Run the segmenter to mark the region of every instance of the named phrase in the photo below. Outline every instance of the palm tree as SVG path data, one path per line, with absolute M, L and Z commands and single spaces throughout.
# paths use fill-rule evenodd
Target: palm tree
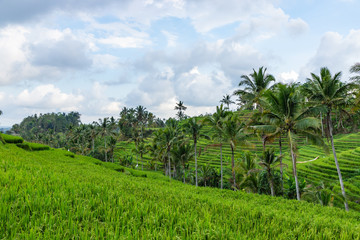
M 281 163 L 278 163 L 281 157 L 276 157 L 273 149 L 269 150 L 269 149 L 265 151 L 264 151 L 262 156 L 258 164 L 263 167 L 263 169 L 267 172 L 267 176 L 272 196 L 275 196 L 274 183 L 273 176 L 273 172 L 274 168 L 279 167 Z
M 254 126 L 267 132 L 275 132 L 277 131 L 286 133 L 290 149 L 293 167 L 293 174 L 295 179 L 297 200 L 300 200 L 300 196 L 299 183 L 297 175 L 296 163 L 297 151 L 296 142 L 299 134 L 305 135 L 313 144 L 323 145 L 322 139 L 318 134 L 320 125 L 319 120 L 313 117 L 308 117 L 309 109 L 304 108 L 303 99 L 298 90 L 296 84 L 292 84 L 286 85 L 282 84 L 278 84 L 274 90 L 275 91 L 267 91 L 263 94 L 266 101 L 264 101 L 264 112 L 263 119 L 270 124 L 266 125 Z
M 99 131 L 98 134 L 102 137 L 104 138 L 104 149 L 105 153 L 104 154 L 105 158 L 105 162 L 107 162 L 107 136 L 112 135 L 113 135 L 113 133 L 110 128 L 110 121 L 108 117 L 107 117 L 103 119 L 99 119 L 99 123 L 97 123 L 99 127 Z
M 245 125 L 240 123 L 238 115 L 235 113 L 230 114 L 232 115 L 227 116 L 224 122 L 223 123 L 222 128 L 219 128 L 223 137 L 224 141 L 228 142 L 230 144 L 231 150 L 232 173 L 233 183 L 233 188 L 236 189 L 236 181 L 235 166 L 234 153 L 235 155 L 236 146 L 241 143 L 246 143 L 245 136 L 243 133 L 245 126 Z
M 212 135 L 213 139 L 215 139 L 218 143 L 219 141 L 220 150 L 220 154 L 221 168 L 220 172 L 221 178 L 221 189 L 223 189 L 223 159 L 222 154 L 223 136 L 222 132 L 223 122 L 225 119 L 228 114 L 229 116 L 229 112 L 225 111 L 222 104 L 221 105 L 216 107 L 216 112 L 212 115 L 206 118 L 205 122 L 209 123 L 213 130 Z M 212 146 L 216 146 L 218 145 L 214 145 Z
M 324 67 L 320 69 L 320 77 L 313 73 L 311 73 L 311 78 L 307 78 L 307 80 L 304 86 L 304 90 L 305 94 L 309 97 L 309 104 L 313 104 L 325 110 L 328 135 L 330 138 L 331 145 L 337 170 L 342 194 L 344 198 L 344 203 L 346 211 L 350 210 L 349 209 L 344 186 L 341 172 L 337 157 L 333 139 L 333 125 L 331 117 L 331 113 L 333 109 L 337 106 L 344 104 L 345 99 L 350 90 L 354 89 L 357 86 L 353 83 L 349 83 L 345 84 L 340 81 L 341 75 L 341 71 L 332 76 L 328 68 Z
M 200 137 L 204 137 L 208 138 L 208 137 L 200 132 L 204 125 L 201 123 L 195 118 L 188 119 L 183 126 L 185 132 L 191 135 L 194 143 L 194 147 L 195 165 L 195 177 L 196 175 L 195 182 L 197 187 L 198 185 L 198 178 L 197 159 L 197 152 L 196 154 L 197 146 L 197 142 L 199 138 Z
M 271 82 L 275 81 L 275 78 L 271 75 L 266 73 L 267 68 L 260 67 L 257 73 L 253 68 L 253 73 L 249 74 L 249 76 L 245 75 L 241 75 L 241 80 L 238 86 L 241 87 L 246 87 L 243 89 L 235 90 L 234 95 L 238 96 L 241 104 L 243 104 L 247 108 L 252 107 L 254 104 L 256 110 L 260 105 L 260 99 L 264 90 L 265 90 L 269 87 Z M 261 112 L 261 107 L 260 110 Z
M 245 151 L 240 157 L 240 161 L 236 164 L 235 169 L 237 175 L 236 176 L 238 183 L 240 189 L 243 189 L 247 191 L 247 192 L 258 193 L 259 185 L 258 172 L 256 161 L 255 159 L 249 151 Z
M 350 69 L 351 74 L 352 73 L 356 73 L 360 74 L 360 63 L 358 63 L 354 64 Z M 356 76 L 351 77 L 351 80 L 360 81 L 360 75 Z
M 95 139 L 97 135 L 97 131 L 96 122 L 93 122 L 93 124 L 89 124 L 88 127 L 88 134 L 91 140 L 91 149 L 93 153 L 95 149 Z
M 168 160 L 168 171 L 170 181 L 171 179 L 171 158 L 170 153 L 171 155 L 171 150 L 174 145 L 179 138 L 179 132 L 178 125 L 173 121 L 169 121 L 168 125 L 164 128 L 158 130 L 154 139 L 154 141 L 156 141 L 159 146 L 160 150 L 164 155 L 164 160 L 165 158 L 165 154 Z M 166 172 L 166 164 L 164 164 L 165 170 Z
M 178 110 L 177 117 L 178 115 L 179 120 L 182 120 L 185 116 L 184 112 L 187 108 L 182 101 L 179 101 L 179 103 L 176 103 L 176 105 L 174 109 L 174 110 Z
M 183 168 L 183 183 L 185 184 L 186 169 L 187 167 L 188 162 L 193 159 L 194 155 L 193 146 L 189 144 L 185 143 L 181 143 L 183 144 L 179 144 L 174 148 L 172 149 L 171 154 L 175 162 L 180 162 Z
M 229 108 L 230 104 L 234 104 L 235 102 L 231 100 L 231 95 L 227 94 L 225 95 L 224 95 L 222 100 L 220 100 L 220 103 L 224 104 L 228 107 L 225 108 L 229 110 Z

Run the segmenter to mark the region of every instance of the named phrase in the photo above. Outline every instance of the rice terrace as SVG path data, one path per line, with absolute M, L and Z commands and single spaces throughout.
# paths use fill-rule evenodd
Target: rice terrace
M 191 1 L 185 0 L 83 1 L 63 0 L 52 2 L 15 0 L 0 4 L 0 239 L 360 239 L 360 27 L 357 19 L 360 2 L 335 0 L 324 3 L 310 1 Z

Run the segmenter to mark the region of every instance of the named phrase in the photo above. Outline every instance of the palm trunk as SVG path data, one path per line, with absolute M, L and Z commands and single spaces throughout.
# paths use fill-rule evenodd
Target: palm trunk
M 221 143 L 220 147 L 220 151 L 221 157 L 220 155 L 221 159 L 221 189 L 223 189 L 223 168 L 222 153 L 222 143 Z
M 186 170 L 185 169 L 185 165 L 183 165 L 184 170 L 183 177 L 183 182 L 185 185 L 185 176 Z
M 196 147 L 197 143 L 195 139 L 194 141 L 195 155 L 195 166 L 196 180 L 196 188 L 198 185 L 198 178 L 197 163 L 197 156 L 196 149 L 197 145 Z
M 321 131 L 322 134 L 322 137 L 324 137 L 324 132 L 323 121 L 322 114 L 320 111 L 321 128 L 322 133 Z
M 235 175 L 235 171 L 234 156 L 234 149 L 232 145 L 231 144 L 232 157 L 231 155 L 232 159 L 232 169 L 233 185 L 235 191 L 236 188 L 236 184 Z
M 337 158 L 337 157 L 334 144 L 333 137 L 332 121 L 331 120 L 330 111 L 328 111 L 327 116 L 327 120 L 328 122 L 330 139 L 333 153 L 336 166 L 339 179 L 341 189 L 344 200 L 345 210 L 348 211 L 349 211 L 349 209 L 347 201 L 346 194 L 343 181 L 341 172 Z
M 296 155 L 293 148 L 293 144 L 291 136 L 291 132 L 289 130 L 288 135 L 289 141 L 291 153 L 292 160 L 293 166 L 293 174 L 295 179 L 296 189 L 297 200 L 301 201 L 300 197 L 300 193 L 298 180 L 296 166 Z
M 274 185 L 271 173 L 270 169 L 268 172 L 268 179 L 270 187 L 271 192 L 271 196 L 275 196 Z
M 107 156 L 106 143 L 106 135 L 104 139 L 105 141 L 104 142 L 105 146 L 104 144 L 105 148 L 105 151 L 104 149 L 105 153 L 105 162 L 107 162 Z
M 279 143 L 280 159 L 280 166 L 281 182 L 281 187 L 282 193 L 284 193 L 283 180 L 283 174 L 282 159 L 282 143 L 281 132 L 280 134 L 279 139 Z
M 170 151 L 168 151 L 168 164 L 169 178 L 170 182 L 171 180 L 171 170 L 170 155 Z
M 92 152 L 94 152 L 94 138 L 92 138 Z

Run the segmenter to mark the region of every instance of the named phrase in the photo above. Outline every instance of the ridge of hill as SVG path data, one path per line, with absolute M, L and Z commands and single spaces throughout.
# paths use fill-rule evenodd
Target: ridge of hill
M 267 196 L 209 188 L 201 188 L 174 181 L 170 181 L 159 173 L 138 171 L 121 167 L 116 164 L 102 162 L 92 158 L 70 154 L 66 151 L 54 149 L 34 152 L 19 148 L 14 144 L 0 144 L 0 239 L 49 239 L 87 239 L 91 238 L 130 239 L 174 239 L 178 238 L 195 239 L 346 239 L 360 239 L 360 213 L 352 211 L 348 212 L 335 208 L 323 207 L 309 203 Z

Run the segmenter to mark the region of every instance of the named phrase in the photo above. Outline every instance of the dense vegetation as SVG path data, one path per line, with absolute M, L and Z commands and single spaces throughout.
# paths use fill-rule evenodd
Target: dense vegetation
M 117 118 L 105 118 L 91 124 L 74 124 L 64 127 L 46 120 L 52 117 L 63 119 L 64 114 L 44 114 L 40 118 L 30 117 L 24 120 L 22 124 L 13 126 L 12 132 L 19 133 L 22 128 L 26 137 L 38 127 L 50 135 L 61 128 L 64 145 L 57 138 L 37 139 L 37 142 L 49 144 L 54 147 L 63 147 L 75 153 L 94 157 L 104 161 L 118 162 L 123 166 L 145 170 L 163 170 L 169 179 L 174 179 L 198 186 L 209 186 L 277 196 L 293 199 L 312 201 L 325 206 L 340 206 L 344 204 L 346 210 L 351 209 L 359 210 L 360 195 L 358 180 L 360 173 L 356 155 L 357 146 L 350 145 L 345 149 L 341 148 L 342 139 L 340 133 L 348 133 L 357 132 L 359 123 L 359 80 L 357 74 L 346 82 L 341 81 L 341 73 L 331 74 L 327 68 L 322 68 L 319 75 L 312 73 L 304 84 L 295 83 L 287 84 L 276 83 L 275 78 L 262 67 L 248 75 L 241 76 L 239 87 L 232 95 L 225 94 L 214 114 L 190 118 L 185 113 L 187 108 L 181 100 L 175 107 L 177 119 L 162 120 L 157 118 L 144 107 L 128 108 L 124 107 Z M 230 111 L 230 105 L 235 103 L 230 97 L 237 96 L 238 111 Z M 356 63 L 350 71 L 358 74 Z M 351 159 L 345 157 L 352 154 L 356 156 Z
M 360 239 L 359 213 L 352 211 L 347 213 L 339 209 L 319 206 L 310 203 L 286 200 L 282 199 L 211 188 L 199 188 L 176 181 L 170 181 L 161 174 L 154 172 L 144 172 L 122 167 L 116 164 L 102 162 L 92 158 L 76 155 L 69 155 L 68 151 L 54 149 L 37 152 L 23 150 L 12 144 L 0 145 L 0 156 L 3 156 L 0 162 L 0 239 L 97 239 L 101 238 L 116 239 L 229 239 Z

